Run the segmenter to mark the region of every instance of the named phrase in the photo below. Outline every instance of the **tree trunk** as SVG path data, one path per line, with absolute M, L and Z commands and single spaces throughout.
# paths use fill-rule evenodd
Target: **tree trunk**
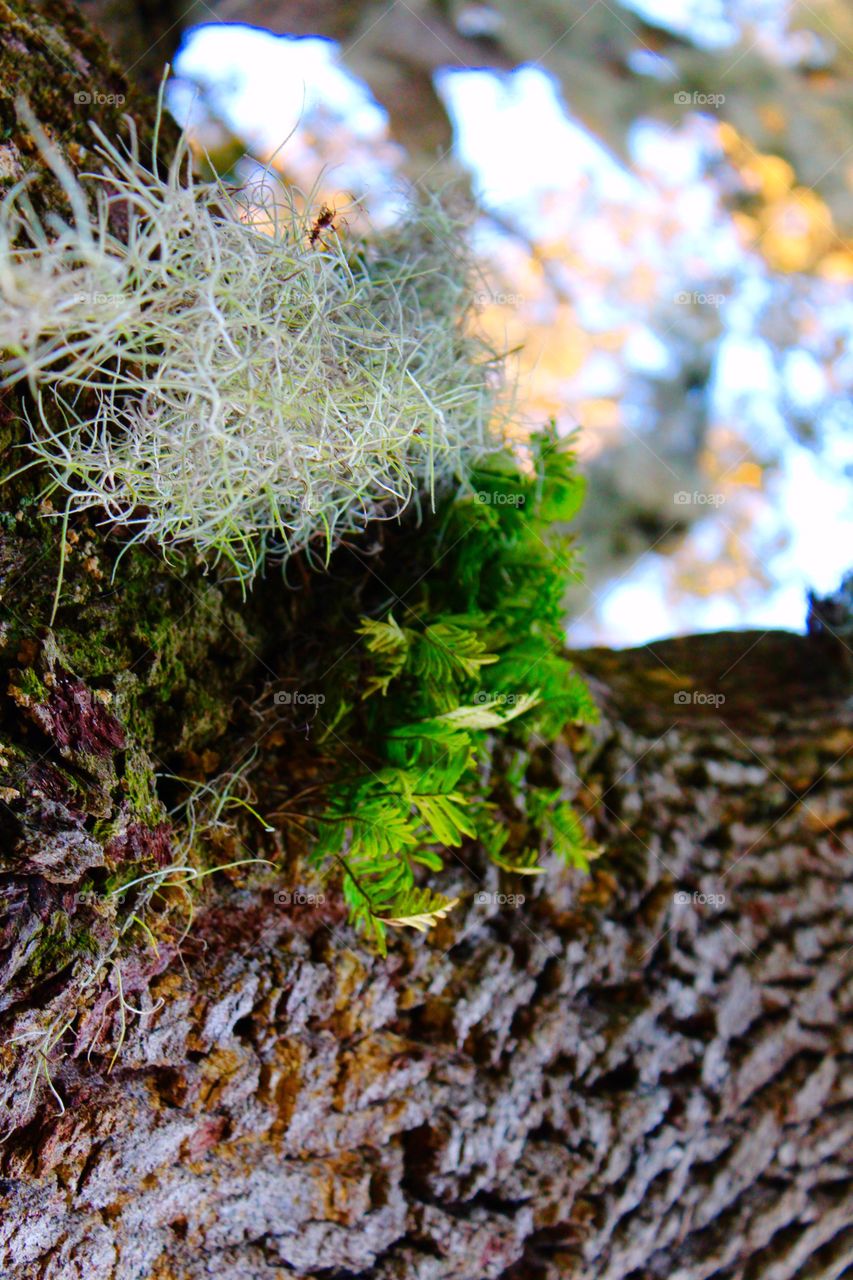
M 109 878 L 129 865 L 153 871 L 172 862 L 176 847 L 153 771 L 207 770 L 238 757 L 264 686 L 296 660 L 281 637 L 300 627 L 326 643 L 330 587 L 289 594 L 263 583 L 245 606 L 192 569 L 179 577 L 142 549 L 125 557 L 111 586 L 116 549 L 83 519 L 69 532 L 63 604 L 49 627 L 58 541 L 22 487 L 3 527 L 2 768 L 0 927 L 2 1107 L 0 1264 L 15 1280 L 174 1280 L 301 1276 L 556 1280 L 840 1278 L 853 1263 L 851 1056 L 853 711 L 846 694 L 846 652 L 821 635 L 733 634 L 673 641 L 630 652 L 577 654 L 604 711 L 600 726 L 539 754 L 539 769 L 559 780 L 605 851 L 590 878 L 556 869 L 531 881 L 502 875 L 474 847 L 463 850 L 439 886 L 463 902 L 427 939 L 398 936 L 386 961 L 363 949 L 347 927 L 334 884 L 321 886 L 285 857 L 275 880 L 219 877 L 183 939 L 121 951 L 87 971 L 116 918 Z M 0 4 L 0 70 L 10 86 L 12 57 L 40 115 L 58 135 L 84 141 L 73 103 L 76 76 L 120 87 L 102 49 L 59 2 L 29 13 Z M 258 811 L 275 809 L 275 773 L 293 767 L 291 740 L 264 729 Z M 12 171 L 32 160 L 25 146 L 2 145 Z M 15 398 L 6 396 L 4 432 L 19 439 Z M 102 896 L 78 891 L 92 872 L 105 878 Z
M 793 636 L 749 634 L 676 641 L 647 650 L 581 656 L 581 664 L 609 681 L 597 686 L 606 717 L 586 746 L 542 755 L 589 815 L 607 854 L 590 880 L 558 871 L 532 884 L 505 881 L 470 850 L 443 887 L 466 900 L 429 943 L 399 941 L 385 962 L 362 950 L 343 926 L 333 896 L 318 907 L 273 892 L 221 891 L 194 924 L 180 963 L 128 967 L 124 979 L 134 1007 L 115 1071 L 102 1049 L 89 1062 L 71 1038 L 52 1075 L 65 1115 L 44 1087 L 3 1148 L 5 1270 L 16 1277 L 221 1277 L 316 1276 L 577 1278 L 836 1277 L 853 1263 L 850 1076 L 853 718 L 831 691 L 817 640 Z M 702 671 L 701 697 L 727 689 L 724 705 L 673 705 L 673 690 L 694 689 L 688 671 Z M 105 1020 L 108 984 L 75 1037 L 84 1046 L 95 1015 Z M 62 1006 L 62 985 L 38 997 L 41 1010 Z M 23 1085 L 13 1068 L 7 1087 L 7 1109 Z

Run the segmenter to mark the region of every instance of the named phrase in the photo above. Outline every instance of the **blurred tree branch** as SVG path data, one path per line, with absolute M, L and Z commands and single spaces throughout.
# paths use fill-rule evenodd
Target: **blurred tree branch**
M 787 66 L 761 31 L 744 26 L 741 44 L 717 50 L 706 49 L 603 0 L 532 0 L 522 6 L 507 0 L 475 5 L 458 0 L 220 0 L 181 4 L 181 0 L 81 0 L 81 6 L 104 28 L 127 67 L 156 80 L 188 27 L 213 21 L 250 24 L 281 34 L 325 36 L 341 43 L 345 64 L 366 81 L 389 114 L 393 136 L 408 150 L 414 174 L 427 169 L 450 147 L 451 127 L 432 81 L 438 68 L 509 70 L 523 64 L 538 65 L 558 78 L 568 107 L 619 156 L 625 157 L 629 126 L 644 115 L 676 127 L 688 110 L 712 110 L 735 127 L 758 152 L 769 151 L 790 161 L 801 184 L 815 188 L 828 204 L 840 230 L 853 223 L 851 164 L 847 162 L 853 101 L 853 10 L 842 0 L 821 0 L 795 6 L 790 27 L 803 33 L 799 60 Z M 638 57 L 658 74 L 638 72 Z M 707 99 L 723 96 L 723 102 L 708 108 Z

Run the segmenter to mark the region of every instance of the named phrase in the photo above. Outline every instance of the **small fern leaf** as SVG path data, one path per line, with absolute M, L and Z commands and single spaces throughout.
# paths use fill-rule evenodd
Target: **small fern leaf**
M 562 802 L 553 806 L 546 814 L 545 830 L 552 843 L 552 848 L 566 865 L 575 867 L 588 872 L 590 862 L 600 855 L 601 851 L 600 847 L 590 844 L 577 813 L 568 802 Z
M 426 626 L 423 634 L 419 636 L 414 665 L 414 674 L 422 678 L 427 684 L 439 687 L 453 680 L 475 679 L 482 667 L 499 661 L 496 654 L 487 652 L 485 644 L 476 631 L 458 624 L 457 620 L 444 618 Z
M 545 875 L 546 869 L 538 864 L 539 852 L 535 849 L 530 849 L 515 858 L 506 858 L 498 854 L 493 854 L 490 860 L 501 869 L 515 874 L 529 876 Z
M 368 679 L 362 698 L 366 699 L 375 692 L 380 692 L 384 697 L 388 692 L 390 683 L 403 673 L 409 656 L 410 632 L 400 627 L 390 612 L 385 621 L 372 620 L 366 617 L 362 618 L 357 633 L 365 638 L 367 649 L 374 659 L 375 669 L 373 676 Z
M 432 837 L 441 844 L 456 847 L 462 844 L 462 838 L 466 835 L 472 837 L 476 836 L 476 829 L 465 810 L 465 797 L 458 793 L 447 794 L 412 794 L 412 801 L 420 816 L 427 826 Z
M 498 729 L 527 712 L 537 705 L 540 699 L 539 689 L 531 693 L 515 695 L 514 704 L 501 704 L 500 710 L 495 703 L 489 704 L 460 706 L 438 717 L 438 719 L 457 728 L 472 731 Z
M 392 906 L 397 915 L 380 917 L 380 923 L 395 928 L 411 928 L 424 934 L 439 921 L 445 919 L 449 913 L 458 903 L 458 898 L 450 898 L 425 890 L 412 890 Z

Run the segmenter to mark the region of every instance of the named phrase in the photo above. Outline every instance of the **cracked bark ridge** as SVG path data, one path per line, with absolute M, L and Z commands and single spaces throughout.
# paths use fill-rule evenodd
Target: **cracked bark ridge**
M 285 1276 L 537 1280 L 672 1280 L 830 1280 L 853 1267 L 851 1012 L 853 717 L 812 637 L 744 635 L 682 640 L 640 651 L 581 654 L 606 712 L 594 736 L 542 756 L 583 810 L 608 853 L 590 879 L 560 871 L 522 886 L 522 907 L 501 900 L 521 888 L 466 852 L 442 886 L 465 900 L 428 943 L 403 937 L 386 962 L 363 951 L 346 929 L 333 891 L 321 906 L 277 901 L 277 894 L 232 890 L 197 920 L 183 962 L 127 974 L 136 1008 L 113 1073 L 105 1053 L 57 1055 L 52 1078 L 68 1109 L 59 1118 L 49 1093 L 1 1149 L 3 1273 L 23 1280 L 238 1279 Z M 673 701 L 683 688 L 727 690 L 724 704 Z

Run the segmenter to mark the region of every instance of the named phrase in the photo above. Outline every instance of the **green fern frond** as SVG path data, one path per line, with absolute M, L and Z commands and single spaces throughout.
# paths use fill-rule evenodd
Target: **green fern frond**
M 466 814 L 466 797 L 460 793 L 443 794 L 439 793 L 427 794 L 413 794 L 412 801 L 427 829 L 428 837 L 444 846 L 457 847 L 462 844 L 464 836 L 476 837 L 476 828 Z
M 373 675 L 368 681 L 362 696 L 366 698 L 378 691 L 385 697 L 391 683 L 400 676 L 405 667 L 409 648 L 409 632 L 401 628 L 390 612 L 384 621 L 362 618 L 357 634 L 365 637 L 365 647 L 374 659 L 375 670 Z
M 470 476 L 471 491 L 447 503 L 439 518 L 440 569 L 434 572 L 435 548 L 427 546 L 420 591 L 406 607 L 405 625 L 392 614 L 360 620 L 361 653 L 352 660 L 360 697 L 347 700 L 334 732 L 353 744 L 353 756 L 372 761 L 369 773 L 339 777 L 328 789 L 325 812 L 319 816 L 315 858 L 340 865 L 351 922 L 384 952 L 387 927 L 429 928 L 454 905 L 421 883 L 424 875 L 441 871 L 444 851 L 477 839 L 495 866 L 522 877 L 542 875 L 541 854 L 551 847 L 566 864 L 585 868 L 597 852 L 587 841 L 579 818 L 554 788 L 541 788 L 529 776 L 531 758 L 526 743 L 551 742 L 570 724 L 595 720 L 596 710 L 588 690 L 564 654 L 563 594 L 575 563 L 574 547 L 550 525 L 570 519 L 580 502 L 583 487 L 553 428 L 531 442 L 529 465 L 523 468 L 508 450 L 493 455 Z M 495 738 L 508 746 L 493 772 Z
M 560 789 L 537 789 L 531 791 L 527 799 L 528 814 L 538 826 L 554 852 L 567 865 L 588 871 L 590 862 L 599 855 L 600 849 L 588 841 L 579 817 L 571 805 L 562 799 Z
M 491 861 L 503 870 L 519 875 L 534 876 L 545 874 L 545 868 L 539 865 L 540 850 L 534 848 L 530 848 L 511 859 L 505 858 L 499 854 L 491 856 Z
M 382 916 L 382 923 L 390 927 L 399 928 L 409 927 L 421 932 L 425 932 L 439 921 L 445 919 L 449 913 L 458 903 L 458 898 L 451 898 L 424 889 L 411 891 L 394 904 L 395 916 Z
M 510 705 L 501 706 L 481 704 L 477 705 L 459 706 L 437 718 L 441 721 L 458 728 L 470 731 L 482 731 L 499 729 L 518 717 L 525 714 L 538 704 L 540 700 L 539 689 L 527 694 L 505 695 L 505 702 Z
M 498 656 L 487 651 L 486 646 L 478 631 L 471 628 L 469 619 L 445 617 L 427 625 L 419 638 L 413 669 L 414 674 L 433 686 L 467 679 L 474 680 L 482 667 L 498 662 Z

